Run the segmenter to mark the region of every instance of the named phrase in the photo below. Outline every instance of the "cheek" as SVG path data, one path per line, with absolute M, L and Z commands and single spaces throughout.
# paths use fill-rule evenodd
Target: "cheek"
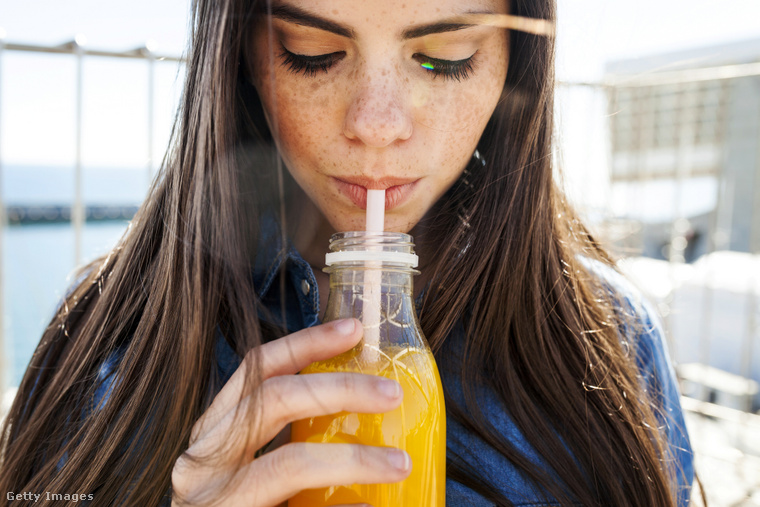
M 322 165 L 328 162 L 329 145 L 334 140 L 336 128 L 338 128 L 340 113 L 343 106 L 338 99 L 338 92 L 330 81 L 319 78 L 305 86 L 303 77 L 284 74 L 287 69 L 278 69 L 274 75 L 274 79 L 267 82 L 260 82 L 258 88 L 270 121 L 270 127 L 275 134 L 280 152 L 288 167 L 297 170 L 305 163 Z
M 506 51 L 491 51 L 486 53 L 492 56 L 484 57 L 477 61 L 475 70 L 469 78 L 460 82 L 444 81 L 439 77 L 427 83 L 418 83 L 413 92 L 413 102 L 417 103 L 417 123 L 431 133 L 427 140 L 431 145 L 427 147 L 431 152 L 440 153 L 447 160 L 454 158 L 467 160 L 474 149 L 500 98 L 506 74 Z
M 455 87 L 449 87 L 449 91 L 431 90 L 431 94 L 435 94 L 434 99 L 430 101 L 428 105 L 420 110 L 418 116 L 418 125 L 431 133 L 428 137 L 428 143 L 433 145 L 427 147 L 432 153 L 449 154 L 458 152 L 464 149 L 463 144 L 468 146 L 476 141 L 489 117 L 491 110 L 482 106 L 482 90 L 477 86 L 458 85 Z
M 330 101 L 308 99 L 296 91 L 292 91 L 283 86 L 277 90 L 277 128 L 279 141 L 286 161 L 292 161 L 293 157 L 317 156 L 328 141 L 329 135 L 324 123 L 319 121 L 335 107 Z

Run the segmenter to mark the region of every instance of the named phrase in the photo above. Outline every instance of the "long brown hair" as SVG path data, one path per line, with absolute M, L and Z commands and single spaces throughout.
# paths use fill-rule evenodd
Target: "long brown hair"
M 173 463 L 187 446 L 191 429 L 219 387 L 214 358 L 215 334 L 219 329 L 240 355 L 283 331 L 261 327 L 261 310 L 250 275 L 258 236 L 259 217 L 268 209 L 277 210 L 283 185 L 272 140 L 256 91 L 246 83 L 241 70 L 253 17 L 267 9 L 266 2 L 239 0 L 195 0 L 191 43 L 184 94 L 167 156 L 149 195 L 115 250 L 90 266 L 48 326 L 26 372 L 1 434 L 0 491 L 92 492 L 97 505 L 155 505 L 170 487 Z M 552 179 L 553 39 L 512 31 L 508 72 L 502 98 L 478 145 L 486 166 L 471 172 L 477 191 L 454 186 L 428 215 L 425 226 L 438 245 L 451 245 L 430 257 L 431 282 L 420 317 L 423 329 L 439 359 L 445 361 L 446 339 L 456 322 L 463 322 L 467 338 L 461 369 L 465 391 L 488 384 L 508 409 L 512 419 L 552 470 L 539 470 L 499 434 L 475 406 L 459 406 L 447 399 L 448 414 L 505 456 L 536 485 L 561 504 L 608 505 L 674 505 L 673 478 L 665 466 L 667 451 L 651 407 L 637 382 L 633 361 L 620 344 L 620 319 L 612 300 L 578 259 L 578 254 L 607 263 L 609 259 L 565 204 Z M 499 505 L 511 505 L 491 483 L 475 475 L 462 457 L 451 456 L 448 474 Z M 116 350 L 123 354 L 107 404 L 91 408 L 100 366 Z M 554 0 L 511 0 L 510 9 L 515 15 L 555 20 Z M 249 375 L 250 393 L 260 379 Z M 256 417 L 253 403 L 246 417 Z
M 445 237 L 436 239 L 436 245 L 446 245 L 430 267 L 435 274 L 421 314 L 422 328 L 444 365 L 457 358 L 453 371 L 461 371 L 464 405 L 447 396 L 447 415 L 502 454 L 546 495 L 546 502 L 589 505 L 675 505 L 676 473 L 662 434 L 656 432 L 658 408 L 640 386 L 632 350 L 621 345 L 621 330 L 640 331 L 641 325 L 621 310 L 627 306 L 588 265 L 593 262 L 612 268 L 612 259 L 582 225 L 554 182 L 552 156 L 554 77 L 554 39 L 513 31 L 510 35 L 511 54 L 502 98 L 478 145 L 486 167 L 476 167 L 466 175 L 469 185 L 460 185 L 431 226 Z M 474 394 L 480 384 L 491 388 L 531 447 L 550 465 L 548 471 L 533 464 L 485 418 Z M 511 505 L 501 493 L 473 472 L 478 469 L 466 457 L 449 454 L 447 474 L 498 505 Z M 515 0 L 509 4 L 513 14 L 555 21 L 554 1 Z M 447 353 L 446 337 L 459 319 L 464 323 L 467 340 L 459 354 Z

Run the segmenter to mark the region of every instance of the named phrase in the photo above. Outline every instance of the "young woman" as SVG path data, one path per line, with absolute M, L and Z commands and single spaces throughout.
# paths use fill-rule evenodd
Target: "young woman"
M 85 269 L 41 339 L 3 430 L 1 491 L 86 495 L 93 505 L 150 505 L 188 502 L 256 506 L 278 505 L 305 487 L 399 481 L 410 472 L 406 454 L 392 449 L 344 444 L 271 444 L 290 421 L 343 410 L 385 412 L 401 403 L 392 386 L 388 395 L 377 377 L 354 374 L 294 375 L 305 365 L 349 350 L 361 338 L 361 326 L 352 320 L 320 324 L 328 289 L 321 268 L 332 232 L 363 229 L 366 188 L 387 188 L 386 229 L 414 235 L 423 274 L 416 282 L 421 323 L 441 368 L 448 414 L 448 505 L 687 505 L 693 476 L 692 456 L 672 371 L 657 322 L 566 204 L 552 176 L 553 38 L 515 28 L 550 26 L 555 16 L 554 0 L 388 0 L 380 3 L 345 0 L 196 0 L 185 90 L 170 151 L 147 199 L 115 250 Z

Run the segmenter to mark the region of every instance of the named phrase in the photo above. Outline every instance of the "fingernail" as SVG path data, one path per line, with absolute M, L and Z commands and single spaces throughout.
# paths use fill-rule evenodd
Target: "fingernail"
M 397 398 L 401 393 L 401 387 L 399 383 L 393 380 L 384 378 L 380 377 L 382 378 L 378 378 L 376 385 L 376 389 L 383 395 L 390 398 Z
M 410 459 L 408 455 L 405 451 L 397 449 L 393 449 L 388 452 L 388 456 L 387 458 L 390 465 L 397 469 L 401 471 L 405 471 L 409 470 L 410 464 Z
M 355 329 L 355 323 L 354 319 L 345 319 L 338 321 L 335 325 L 335 329 L 339 334 L 349 335 L 353 333 Z

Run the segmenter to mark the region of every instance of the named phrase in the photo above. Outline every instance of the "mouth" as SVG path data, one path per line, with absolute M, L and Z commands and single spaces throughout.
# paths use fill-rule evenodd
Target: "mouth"
M 344 195 L 360 209 L 366 210 L 367 194 L 367 189 L 380 189 L 385 190 L 385 209 L 388 211 L 402 204 L 408 200 L 420 179 L 384 178 L 375 180 L 367 178 L 349 178 L 341 179 L 332 177 L 340 193 Z

